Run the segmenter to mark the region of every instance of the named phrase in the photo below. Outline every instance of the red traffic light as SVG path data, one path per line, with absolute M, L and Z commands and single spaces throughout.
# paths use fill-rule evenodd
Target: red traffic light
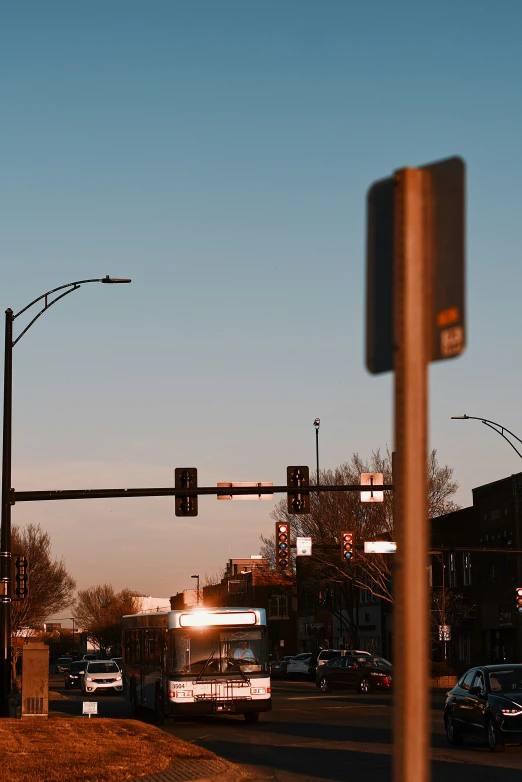
M 353 557 L 353 533 L 347 532 L 342 532 L 341 558 L 344 561 L 350 561 Z
M 277 566 L 282 569 L 287 569 L 289 566 L 289 524 L 285 523 L 276 523 L 276 558 Z

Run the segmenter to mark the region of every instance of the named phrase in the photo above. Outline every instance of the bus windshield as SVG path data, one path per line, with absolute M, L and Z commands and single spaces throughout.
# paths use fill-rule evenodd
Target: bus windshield
M 268 667 L 265 649 L 266 645 L 264 628 L 250 629 L 211 628 L 172 629 L 169 633 L 169 673 L 176 676 L 195 675 L 209 676 L 226 673 L 239 675 L 257 672 L 268 672 Z

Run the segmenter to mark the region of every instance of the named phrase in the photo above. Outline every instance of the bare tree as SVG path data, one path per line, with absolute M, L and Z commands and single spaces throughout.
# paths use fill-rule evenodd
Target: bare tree
M 15 576 L 14 567 L 14 559 L 17 554 L 24 554 L 28 559 L 29 590 L 27 599 L 12 602 L 12 629 L 17 632 L 23 627 L 41 625 L 48 617 L 61 611 L 71 604 L 76 583 L 74 579 L 68 571 L 63 560 L 53 559 L 49 534 L 38 524 L 30 524 L 22 528 L 13 525 L 11 546 L 13 554 L 12 580 Z
M 311 536 L 314 543 L 330 543 L 338 546 L 337 550 L 315 550 L 313 560 L 319 581 L 349 579 L 357 587 L 370 591 L 375 596 L 393 603 L 391 588 L 391 555 L 367 554 L 357 549 L 351 562 L 343 562 L 340 555 L 340 546 L 343 532 L 353 532 L 355 545 L 359 545 L 365 540 L 385 539 L 393 541 L 393 498 L 391 492 L 385 492 L 383 503 L 361 503 L 359 492 L 334 492 L 310 495 L 310 513 L 305 515 L 288 515 L 286 500 L 279 501 L 271 515 L 274 520 L 291 522 L 292 544 L 297 536 Z M 453 469 L 447 466 L 440 467 L 436 457 L 436 450 L 432 450 L 428 458 L 427 468 L 428 484 L 428 519 L 458 509 L 451 499 L 459 486 L 453 479 Z M 359 484 L 361 472 L 383 473 L 385 483 L 392 483 L 392 460 L 388 448 L 383 456 L 377 449 L 368 462 L 364 462 L 357 453 L 353 455 L 351 461 L 331 470 L 322 471 L 320 478 L 322 485 Z M 263 547 L 268 548 L 271 539 L 262 538 Z
M 98 649 L 114 648 L 119 649 L 121 644 L 121 623 L 123 615 L 137 613 L 141 607 L 140 595 L 127 588 L 116 593 L 111 584 L 103 584 L 79 591 L 74 606 L 74 616 L 79 625 L 88 635 L 89 640 Z

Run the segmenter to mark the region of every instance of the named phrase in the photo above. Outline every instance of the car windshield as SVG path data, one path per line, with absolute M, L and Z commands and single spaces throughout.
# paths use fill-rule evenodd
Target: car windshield
M 339 651 L 331 650 L 333 651 L 324 651 L 320 653 L 319 658 L 319 659 L 323 659 L 330 660 L 335 658 L 341 656 L 341 652 Z
M 82 662 L 73 662 L 69 667 L 70 672 L 73 673 L 84 672 L 86 663 Z
M 107 673 L 118 672 L 119 670 L 115 662 L 110 661 L 108 662 L 89 662 L 87 669 L 89 673 L 96 673 L 94 674 Z
M 522 666 L 515 668 L 514 667 L 490 672 L 489 679 L 490 688 L 492 693 L 522 693 Z
M 60 658 L 57 660 L 57 664 L 66 664 L 70 663 L 72 658 Z

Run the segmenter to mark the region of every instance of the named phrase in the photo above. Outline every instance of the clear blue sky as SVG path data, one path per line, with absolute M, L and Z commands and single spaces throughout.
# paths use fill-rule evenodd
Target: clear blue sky
M 371 377 L 364 368 L 365 197 L 370 184 L 404 165 L 417 165 L 459 153 L 468 166 L 468 350 L 462 358 L 430 369 L 430 442 L 443 462 L 454 466 L 461 505 L 470 503 L 472 487 L 521 470 L 520 460 L 501 439 L 477 422 L 450 422 L 451 414 L 479 415 L 498 420 L 522 436 L 520 348 L 522 267 L 520 263 L 522 6 L 519 1 L 445 0 L 406 2 L 331 0 L 190 0 L 71 2 L 13 0 L 3 3 L 0 31 L 1 138 L 0 243 L 2 309 L 18 310 L 44 291 L 72 280 L 110 275 L 133 277 L 132 286 L 85 286 L 44 315 L 14 349 L 13 485 L 18 489 L 170 486 L 176 466 L 197 466 L 201 486 L 224 480 L 284 480 L 287 464 L 315 464 L 314 417 L 321 417 L 321 466 L 330 467 L 393 442 L 391 376 Z M 123 500 L 18 505 L 12 510 L 15 523 L 42 522 L 81 587 L 108 581 L 160 597 L 194 585 L 189 575 L 218 572 L 228 557 L 258 553 L 260 533 L 271 534 L 270 503 L 223 503 L 204 498 L 197 519 L 176 519 L 171 499 Z

